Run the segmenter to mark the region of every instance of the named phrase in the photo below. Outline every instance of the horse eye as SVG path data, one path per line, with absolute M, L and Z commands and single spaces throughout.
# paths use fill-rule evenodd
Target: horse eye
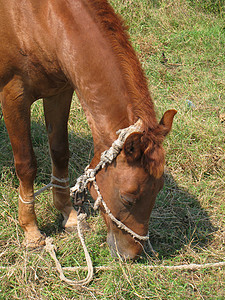
M 120 197 L 123 203 L 127 206 L 131 206 L 136 203 L 136 196 L 132 195 L 124 194 L 120 194 Z

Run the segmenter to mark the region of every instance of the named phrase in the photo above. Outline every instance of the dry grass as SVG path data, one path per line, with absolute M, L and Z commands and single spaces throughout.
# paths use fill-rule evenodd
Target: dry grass
M 225 66 L 224 46 L 225 42 L 224 19 L 214 14 L 205 13 L 190 6 L 188 1 L 164 1 L 160 4 L 152 5 L 157 1 L 122 1 L 116 0 L 112 2 L 130 26 L 131 38 L 146 72 L 159 118 L 166 109 L 174 108 L 178 110 L 172 132 L 165 143 L 167 155 L 166 182 L 164 189 L 159 194 L 155 208 L 151 217 L 149 230 L 151 242 L 159 255 L 157 259 L 145 255 L 135 263 L 122 263 L 112 260 L 105 240 L 106 232 L 103 221 L 99 215 L 90 215 L 89 221 L 92 231 L 85 236 L 95 266 L 112 266 L 114 270 L 99 271 L 88 288 L 83 290 L 77 290 L 60 282 L 50 257 L 43 251 L 28 252 L 22 247 L 23 233 L 17 222 L 18 181 L 15 174 L 11 149 L 3 119 L 0 117 L 0 229 L 1 233 L 0 248 L 1 270 L 0 299 L 171 299 L 225 299 L 224 289 L 225 275 L 224 268 L 194 271 L 148 270 L 141 267 L 149 264 L 158 265 L 175 265 L 185 263 L 202 263 L 223 261 L 225 256 L 225 235 L 224 224 L 225 202 L 225 126 L 219 116 L 225 112 L 224 107 L 225 84 L 224 80 Z M 37 198 L 36 206 L 40 229 L 53 238 L 57 247 L 57 254 L 63 266 L 84 266 L 84 256 L 76 234 L 68 234 L 62 231 L 60 214 L 53 207 L 51 194 L 47 192 Z M 69 125 L 70 149 L 71 153 L 70 166 L 70 178 L 72 184 L 91 159 L 93 151 L 91 133 L 80 105 L 74 98 Z M 41 101 L 37 101 L 32 108 L 32 133 L 34 148 L 38 161 L 38 173 L 35 184 L 37 188 L 48 182 L 51 169 Z M 71 278 L 85 276 L 82 270 L 74 274 L 68 273 Z M 162 51 L 168 61 L 162 62 Z

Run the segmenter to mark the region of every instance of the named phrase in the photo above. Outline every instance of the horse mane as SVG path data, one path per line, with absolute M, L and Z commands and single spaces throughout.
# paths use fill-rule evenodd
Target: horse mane
M 115 13 L 113 9 L 106 0 L 94 0 L 88 1 L 84 0 L 86 5 L 90 9 L 90 13 L 98 24 L 103 33 L 110 43 L 113 50 L 117 58 L 125 79 L 132 105 L 132 110 L 136 119 L 140 118 L 143 122 L 144 126 L 144 133 L 142 139 L 142 144 L 144 151 L 143 160 L 143 164 L 149 171 L 152 174 L 156 177 L 160 177 L 164 168 L 164 151 L 162 147 L 162 142 L 164 137 L 163 128 L 157 122 L 153 103 L 148 88 L 147 80 L 136 54 L 130 42 L 130 37 L 127 31 L 128 28 L 120 16 Z

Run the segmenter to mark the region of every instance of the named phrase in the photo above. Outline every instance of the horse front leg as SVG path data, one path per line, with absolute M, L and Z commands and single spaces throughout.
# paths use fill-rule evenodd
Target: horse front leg
M 63 225 L 65 229 L 71 231 L 76 227 L 77 223 L 77 214 L 72 205 L 70 198 L 70 193 L 68 175 L 69 148 L 68 141 L 68 134 L 67 125 L 73 92 L 72 89 L 55 96 L 44 99 L 44 110 L 45 114 L 46 126 L 48 134 L 49 143 L 52 162 L 52 181 L 55 186 L 53 188 L 53 199 L 55 207 L 61 212 L 64 218 Z
M 19 181 L 19 222 L 25 233 L 25 244 L 29 247 L 34 248 L 45 245 L 45 237 L 40 232 L 37 225 L 37 221 L 34 208 L 34 199 L 33 184 L 36 174 L 37 167 L 36 164 L 36 159 L 32 147 L 30 129 L 30 98 L 24 96 L 24 92 L 22 87 L 22 83 L 17 79 L 13 79 L 4 89 L 1 95 L 3 115 L 11 143 L 13 152 L 16 171 Z

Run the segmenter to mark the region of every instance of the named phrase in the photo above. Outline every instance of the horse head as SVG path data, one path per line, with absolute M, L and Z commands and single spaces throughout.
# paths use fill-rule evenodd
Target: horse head
M 165 113 L 157 127 L 153 129 L 145 130 L 142 132 L 134 132 L 127 137 L 120 153 L 112 162 L 98 172 L 96 176 L 96 181 L 102 197 L 113 216 L 127 228 L 139 236 L 144 238 L 148 233 L 150 215 L 154 205 L 157 194 L 163 186 L 164 181 L 163 177 L 164 167 L 164 151 L 162 145 L 164 139 L 171 129 L 173 118 L 176 113 L 176 110 L 170 110 Z M 135 259 L 140 255 L 143 249 L 144 239 L 136 238 L 125 229 L 112 220 L 103 205 L 101 205 L 101 211 L 107 226 L 108 234 L 107 239 L 112 255 L 115 256 L 119 255 L 124 258 Z M 97 193 L 92 185 L 90 192 L 95 200 L 97 197 Z

